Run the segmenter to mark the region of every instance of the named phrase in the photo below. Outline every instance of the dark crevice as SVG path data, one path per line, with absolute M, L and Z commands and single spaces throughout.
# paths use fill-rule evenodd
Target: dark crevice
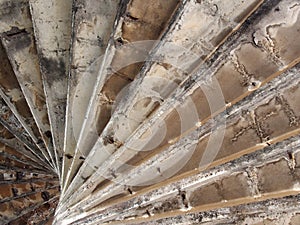
M 28 32 L 24 29 L 20 29 L 17 27 L 11 27 L 13 28 L 9 31 L 5 33 L 6 37 L 12 37 L 12 38 L 21 34 L 28 34 Z
M 65 157 L 69 158 L 67 159 L 72 159 L 73 157 L 73 156 L 69 154 L 65 154 Z
M 42 197 L 44 201 L 48 201 L 50 199 L 50 195 L 49 192 L 45 191 L 41 193 L 41 197 Z
M 139 19 L 135 17 L 134 17 L 128 12 L 127 14 L 126 12 L 126 17 L 130 19 L 132 21 L 138 21 Z
M 131 194 L 133 194 L 133 191 L 129 188 L 126 190 Z
M 186 192 L 184 191 L 180 191 L 179 193 L 183 204 L 185 208 L 186 208 L 190 207 L 188 205 L 188 201 L 186 196 Z

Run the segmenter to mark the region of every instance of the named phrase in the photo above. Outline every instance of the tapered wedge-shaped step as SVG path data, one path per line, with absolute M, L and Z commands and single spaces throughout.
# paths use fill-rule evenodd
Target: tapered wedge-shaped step
M 128 185 L 132 191 L 139 190 L 143 186 L 162 181 L 173 175 L 179 176 L 183 174 L 191 175 L 197 169 L 203 170 L 210 164 L 215 165 L 224 163 L 240 156 L 257 150 L 299 133 L 299 126 L 290 122 L 289 118 L 290 114 L 285 107 L 289 104 L 296 106 L 296 102 L 293 100 L 295 95 L 300 93 L 298 89 L 300 80 L 296 77 L 300 66 L 297 66 L 292 69 L 258 90 L 241 103 L 235 105 L 226 112 L 213 119 L 217 121 L 221 121 L 226 118 L 226 128 L 222 128 L 223 124 L 216 123 L 212 120 L 205 125 L 200 127 L 185 138 L 168 148 L 163 153 L 144 161 L 142 164 L 135 164 L 131 171 L 121 170 L 119 178 L 111 178 L 112 182 L 97 187 L 93 185 L 92 181 L 77 192 L 77 196 L 85 196 L 84 191 L 88 194 L 92 192 L 93 197 L 80 203 L 75 205 L 74 209 L 78 209 L 78 205 L 82 205 L 85 209 L 90 208 L 111 197 L 128 193 L 127 189 Z M 215 141 L 220 141 L 219 149 L 214 150 L 209 145 L 212 129 L 214 131 L 223 129 L 224 138 L 220 139 L 215 138 Z M 266 140 L 261 136 L 263 133 L 258 131 L 267 126 L 272 130 Z M 275 124 L 281 124 L 282 130 L 276 130 L 276 127 L 272 128 Z M 271 91 L 273 88 L 281 90 L 281 93 L 275 93 Z M 253 141 L 249 142 L 249 134 L 252 140 Z M 281 103 L 282 99 L 284 99 L 285 103 Z M 286 78 L 289 82 L 284 82 Z M 235 133 L 239 134 L 237 137 Z
M 34 37 L 28 1 L 18 0 L 13 3 L 4 0 L 1 2 L 3 10 L 1 12 L 2 15 L 1 20 L 1 30 L 0 30 L 3 47 L 5 48 L 9 60 L 24 96 L 27 102 L 40 133 L 46 144 L 50 155 L 54 154 L 51 144 L 52 143 L 50 135 L 51 134 L 49 125 L 42 80 L 38 64 L 38 59 L 36 51 L 36 47 L 34 41 Z
M 294 225 L 300 224 L 300 75 L 300 5 L 299 0 L 118 0 L 48 0 L 0 0 L 0 224 L 76 225 L 89 224 L 185 224 Z
M 284 43 L 277 46 L 281 49 L 278 54 L 278 59 L 270 56 L 273 54 L 271 49 L 265 47 L 259 44 L 263 37 L 253 40 L 253 30 L 247 28 L 249 23 L 258 24 L 255 26 L 267 27 L 280 22 L 274 21 L 271 18 L 275 17 L 277 11 L 270 11 L 262 17 L 261 12 L 272 7 L 276 9 L 278 3 L 267 1 L 260 7 L 258 11 L 249 18 L 241 28 L 241 31 L 237 31 L 228 41 L 224 43 L 215 55 L 220 56 L 212 58 L 198 68 L 197 73 L 187 80 L 177 88 L 178 90 L 170 100 L 165 102 L 162 106 L 136 133 L 127 142 L 118 144 L 118 140 L 110 143 L 100 140 L 99 145 L 95 145 L 95 153 L 92 151 L 90 159 L 88 158 L 77 175 L 78 182 L 82 183 L 100 166 L 98 170 L 89 181 L 85 188 L 88 195 L 94 188 L 86 188 L 91 186 L 95 187 L 107 178 L 113 179 L 113 173 L 117 174 L 116 168 L 129 159 L 136 154 L 138 156 L 130 162 L 129 165 L 136 163 L 147 155 L 156 154 L 151 151 L 136 151 L 134 144 L 147 136 L 147 132 L 151 129 L 159 127 L 161 123 L 165 122 L 170 127 L 169 132 L 163 137 L 166 137 L 156 149 L 160 151 L 173 142 L 181 138 L 182 134 L 178 135 L 175 131 L 180 130 L 180 124 L 178 124 L 182 118 L 176 120 L 176 111 L 183 111 L 184 107 L 188 107 L 189 102 L 185 99 L 192 99 L 195 107 L 200 119 L 192 121 L 188 125 L 181 133 L 191 132 L 188 129 L 195 129 L 209 117 L 223 108 L 238 101 L 274 77 L 282 73 L 285 69 L 294 65 L 299 60 L 300 52 L 296 45 L 292 48 Z M 277 30 L 283 29 L 282 34 L 286 39 L 291 38 L 290 43 L 294 43 L 295 35 L 288 35 L 287 29 L 296 32 L 298 12 L 295 8 L 295 13 L 293 17 L 289 17 L 289 11 L 294 2 L 282 3 L 278 6 L 286 13 L 276 19 L 283 21 L 290 19 L 291 26 L 281 28 L 276 27 Z M 211 77 L 217 80 L 218 86 L 213 88 L 219 88 L 219 96 L 209 95 L 209 90 L 202 90 L 203 83 Z M 260 60 L 258 64 L 254 66 L 250 61 L 237 61 L 237 57 L 242 57 L 243 52 L 250 51 L 251 48 Z M 112 158 L 101 165 L 101 161 L 102 157 L 106 158 L 115 151 L 116 146 L 121 146 L 120 150 Z M 245 74 L 245 71 L 252 69 L 260 68 L 260 73 L 254 73 L 254 75 Z M 233 85 L 238 85 L 236 89 L 241 91 L 231 92 Z M 153 135 L 148 139 L 156 141 L 158 136 Z M 225 78 L 229 76 L 235 76 L 229 81 Z M 280 43 L 281 38 L 279 35 L 276 43 Z M 257 43 L 256 47 L 252 47 L 251 42 Z M 181 105 L 184 98 L 187 105 Z M 114 162 L 116 166 L 107 167 Z M 211 103 L 219 97 L 219 101 Z M 103 174 L 103 178 L 99 178 L 99 174 Z M 177 120 L 177 126 L 173 123 Z M 105 170 L 111 173 L 105 174 Z M 126 132 L 119 132 L 125 135 Z M 289 54 L 287 49 L 291 49 Z M 256 32 L 258 36 L 261 33 Z M 179 101 L 173 101 L 174 98 Z M 226 62 L 231 59 L 230 63 Z M 112 119 L 112 123 L 116 121 Z
M 104 128 L 110 117 L 113 104 L 119 91 L 120 91 L 134 79 L 153 45 L 153 42 L 137 47 L 133 46 L 136 41 L 158 40 L 165 29 L 173 13 L 180 1 L 176 0 L 166 0 L 144 2 L 140 0 L 134 0 L 130 1 L 122 1 L 120 5 L 107 50 L 103 56 L 103 60 L 92 95 L 82 129 L 80 131 L 72 164 L 69 174 L 70 179 L 74 177 L 75 173 L 86 157 Z M 123 64 L 125 58 L 132 60 L 137 63 L 134 64 L 130 63 L 115 71 L 114 65 Z M 121 48 L 124 43 L 130 44 L 128 48 Z M 136 51 L 142 51 L 142 56 L 136 55 Z M 97 105 L 100 101 L 104 104 Z M 154 18 L 152 14 L 158 15 Z
M 125 222 L 124 220 L 132 218 L 143 218 L 153 216 L 158 218 L 185 214 L 188 212 L 192 212 L 215 209 L 230 206 L 249 203 L 254 201 L 277 197 L 293 195 L 299 193 L 299 167 L 300 163 L 299 158 L 299 135 L 276 145 L 271 145 L 260 151 L 245 156 L 231 162 L 204 172 L 193 175 L 191 174 L 176 181 L 175 180 L 161 187 L 158 186 L 154 189 L 147 190 L 140 196 L 138 192 L 131 197 L 124 198 L 124 202 L 118 203 L 117 199 L 107 202 L 102 209 L 92 209 L 88 218 L 86 212 L 84 215 L 85 219 L 79 221 L 91 220 L 100 223 L 113 220 Z M 278 179 L 283 182 L 277 182 Z M 79 219 L 81 216 L 77 214 Z
M 92 94 L 104 56 L 107 45 L 111 34 L 113 30 L 113 26 L 117 13 L 120 2 L 119 0 L 107 1 L 75 1 L 73 7 L 73 28 L 71 62 L 69 86 L 66 117 L 66 121 L 63 165 L 62 178 L 64 183 L 64 191 L 70 182 L 71 177 L 66 178 L 67 174 L 69 170 L 74 156 L 77 143 L 90 98 Z
M 38 53 L 45 94 L 53 141 L 56 156 L 57 166 L 61 172 L 61 167 L 63 151 L 65 120 L 65 116 L 67 92 L 67 80 L 69 69 L 69 63 L 71 31 L 71 16 L 72 0 L 63 1 L 53 0 L 47 2 L 38 0 L 29 0 L 34 31 Z
M 220 12 L 216 15 L 212 15 L 211 8 L 213 4 L 203 4 L 192 2 L 185 2 L 176 12 L 166 33 L 156 48 L 155 53 L 148 59 L 149 61 L 139 76 L 140 79 L 131 84 L 131 89 L 136 89 L 130 101 L 125 101 L 130 105 L 121 104 L 114 113 L 115 114 L 92 150 L 91 155 L 98 154 L 97 161 L 99 165 L 108 157 L 110 152 L 114 152 L 118 145 L 109 147 L 104 151 L 106 140 L 115 140 L 116 143 L 123 143 L 140 123 L 142 123 L 158 104 L 171 93 L 186 76 L 193 70 L 193 66 L 197 65 L 208 55 L 212 53 L 228 34 L 253 10 L 259 5 L 260 1 L 253 1 L 239 6 L 239 11 L 233 11 L 236 7 L 234 4 L 225 11 Z M 120 47 L 120 52 L 124 52 L 129 54 L 129 48 L 138 52 L 133 54 L 136 58 L 128 58 L 124 61 L 112 64 L 112 71 L 128 71 L 127 64 L 133 64 L 141 61 L 146 58 L 144 51 L 152 45 L 157 43 L 154 41 L 142 41 L 140 42 L 133 42 L 132 46 L 127 44 Z M 95 100 L 96 103 L 100 102 L 100 110 L 103 120 L 103 115 L 113 103 L 107 103 L 104 98 L 115 99 L 118 94 L 119 90 L 114 90 L 115 86 L 107 86 L 105 90 L 102 90 L 103 94 L 99 95 L 102 100 Z M 186 39 L 186 33 L 190 31 L 192 24 L 196 22 L 193 15 L 201 16 L 208 18 L 203 25 L 198 28 L 193 30 L 189 39 Z M 89 170 L 90 159 L 88 158 L 80 170 Z M 227 16 L 227 22 L 224 24 L 220 23 L 223 16 Z M 195 42 L 200 40 L 201 44 L 198 47 L 192 46 Z M 83 175 L 88 177 L 89 171 Z M 182 23 L 187 26 L 177 26 Z M 138 106 L 145 104 L 144 108 Z M 127 94 L 123 90 L 122 95 Z M 212 29 L 216 32 L 211 34 Z M 113 80 L 113 75 L 109 80 Z

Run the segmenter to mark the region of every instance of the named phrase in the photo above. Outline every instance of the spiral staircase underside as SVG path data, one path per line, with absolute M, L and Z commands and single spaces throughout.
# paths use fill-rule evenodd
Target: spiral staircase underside
M 218 224 L 275 224 L 300 225 L 300 14 L 300 0 L 97 0 L 13 0 L 0 0 L 0 224 Z

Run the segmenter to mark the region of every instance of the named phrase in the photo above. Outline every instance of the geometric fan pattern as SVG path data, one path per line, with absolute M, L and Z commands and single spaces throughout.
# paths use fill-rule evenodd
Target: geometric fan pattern
M 201 224 L 205 225 L 228 224 L 253 224 L 300 225 L 300 0 L 134 0 L 0 0 L 0 224 L 54 224 L 59 225 L 74 224 L 167 224 Z

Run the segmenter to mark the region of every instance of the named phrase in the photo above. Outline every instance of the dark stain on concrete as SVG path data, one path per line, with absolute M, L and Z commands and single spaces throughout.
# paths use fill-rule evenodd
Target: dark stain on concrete
M 12 16 L 15 15 L 19 13 L 19 9 L 22 8 L 27 7 L 29 8 L 28 2 L 26 1 L 6 1 L 1 4 L 0 5 L 0 10 L 1 8 L 0 15 L 1 20 L 6 20 L 4 21 L 10 20 L 14 17 Z
M 25 175 L 23 172 L 17 172 L 16 174 L 16 178 L 17 182 L 18 180 L 22 180 Z
M 45 191 L 41 193 L 41 197 L 42 197 L 44 201 L 48 201 L 50 199 L 50 195 L 49 192 Z
M 14 49 L 16 51 L 29 47 L 32 43 L 33 42 L 32 33 L 33 35 L 32 31 L 29 31 L 25 29 L 20 29 L 17 27 L 12 27 L 11 30 L 8 31 L 2 34 L 3 39 L 7 41 L 8 43 L 8 47 L 10 47 Z
M 52 138 L 52 134 L 50 130 L 47 130 L 45 133 L 46 137 L 48 138 Z
M 11 189 L 14 197 L 18 196 L 18 190 L 19 189 L 13 188 Z
M 61 80 L 65 79 L 66 73 L 66 66 L 64 60 L 61 58 L 56 59 L 50 58 L 43 56 L 41 56 L 40 59 L 41 69 L 43 73 L 44 73 L 46 77 L 45 81 L 51 86 L 57 81 L 61 81 Z
M 72 159 L 73 157 L 73 156 L 69 154 L 65 154 L 65 157 L 69 158 L 67 159 Z
M 18 82 L 15 76 L 12 68 L 6 53 L 4 48 L 1 42 L 0 43 L 0 83 L 1 85 L 6 91 L 10 89 L 19 88 Z

